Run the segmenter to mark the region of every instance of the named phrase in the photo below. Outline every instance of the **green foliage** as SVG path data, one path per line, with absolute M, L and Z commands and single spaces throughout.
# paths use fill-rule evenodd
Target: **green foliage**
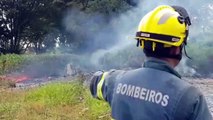
M 3 30 L 2 33 L 3 33 L 0 38 L 0 46 L 1 50 L 0 52 L 5 54 L 8 53 L 14 53 L 19 54 L 25 50 L 30 44 L 33 40 L 35 42 L 33 43 L 41 43 L 41 39 L 47 32 L 45 28 L 49 27 L 50 23 L 47 19 L 46 16 L 40 15 L 45 11 L 42 11 L 45 6 L 46 8 L 46 2 L 49 4 L 50 0 L 43 1 L 35 0 L 31 1 L 27 0 L 18 1 L 8 0 L 2 0 L 0 3 L 0 7 L 1 7 L 0 11 L 4 11 L 0 15 L 1 19 L 0 20 L 0 25 L 4 25 L 2 26 Z M 37 44 L 35 44 L 35 47 L 38 47 Z M 49 29 L 48 32 L 50 31 Z
M 34 72 L 36 75 L 37 73 L 35 72 L 43 73 L 41 74 L 48 75 L 53 75 L 59 73 L 64 70 L 66 65 L 71 61 L 73 62 L 78 61 L 79 57 L 74 55 L 68 54 L 49 54 L 31 55 L 20 55 L 12 54 L 8 54 L 6 55 L 1 55 L 0 58 L 0 74 L 4 74 L 13 72 L 18 71 L 25 72 L 29 72 L 27 73 Z
M 24 64 L 23 67 L 23 71 L 31 73 L 35 72 L 35 75 L 39 73 L 43 74 L 43 76 L 48 75 L 57 75 L 62 69 L 63 71 L 65 67 L 69 60 L 68 56 L 64 55 L 48 54 L 43 54 L 41 55 L 29 55 L 27 60 Z
M 197 71 L 197 75 L 204 76 L 209 76 L 212 74 L 213 70 L 212 61 L 213 63 L 213 51 L 212 53 L 213 49 L 211 44 L 212 44 L 211 40 L 208 40 L 207 38 L 203 40 L 204 42 L 199 43 L 200 41 L 187 43 L 190 45 L 186 47 L 187 52 L 190 57 L 192 57 L 192 60 L 187 59 L 187 64 L 190 68 L 191 67 Z M 115 51 L 103 54 L 105 56 L 100 59 L 99 63 L 103 70 L 104 69 L 110 69 L 114 68 L 118 69 L 129 68 L 127 67 L 136 68 L 141 67 L 141 66 L 143 63 L 145 58 L 143 53 L 142 49 L 131 46 L 127 47 L 127 48 L 114 52 Z
M 212 74 L 213 70 L 213 64 L 212 66 L 213 58 L 213 52 L 210 51 L 213 51 L 212 45 L 210 44 L 212 44 L 211 40 L 207 41 L 208 42 L 204 42 L 198 43 L 199 42 L 193 43 L 189 46 L 188 52 L 189 54 L 193 58 L 191 62 L 189 62 L 190 66 L 196 69 L 196 71 L 202 75 L 207 75 Z
M 98 12 L 108 16 L 113 15 L 124 12 L 125 11 L 129 9 L 130 7 L 130 5 L 123 0 L 96 0 L 92 1 L 89 8 L 88 9 L 89 12 Z
M 83 55 L 61 54 L 51 54 L 29 55 L 17 55 L 13 54 L 3 55 L 0 56 L 0 74 L 10 73 L 15 71 L 19 71 L 24 72 L 29 75 L 31 75 L 35 77 L 40 76 L 51 76 L 53 75 L 60 76 L 64 75 L 65 69 L 67 64 L 69 63 L 73 65 L 78 69 L 82 70 L 94 71 L 97 69 L 121 69 L 130 67 L 135 68 L 141 67 L 141 66 L 144 61 L 144 55 L 141 49 L 134 46 L 130 46 L 120 50 L 108 52 L 103 55 L 99 60 L 96 67 L 90 63 L 90 59 L 88 60 L 89 55 Z M 213 71 L 213 67 L 211 63 L 213 62 L 213 55 L 212 51 L 211 42 L 206 42 L 198 44 L 199 42 L 189 43 L 189 47 L 187 47 L 188 54 L 194 59 L 187 61 L 188 66 L 193 68 L 200 74 L 206 76 L 210 75 Z
M 132 68 L 137 68 L 142 66 L 142 62 L 143 63 L 145 58 L 143 53 L 142 49 L 138 48 L 134 46 L 129 46 L 127 47 L 115 52 L 106 53 L 103 58 L 99 61 L 100 63 L 103 67 L 103 68 L 108 69 L 117 68 L 119 69 L 131 67 Z
M 1 55 L 0 58 L 0 74 L 2 74 L 10 72 L 11 70 L 15 70 L 19 68 L 24 61 L 25 63 L 26 58 L 27 57 L 13 54 L 8 54 L 6 55 Z
M 56 43 L 60 43 L 63 46 L 76 46 L 76 44 L 82 44 L 85 42 L 79 41 L 80 35 L 73 33 L 75 31 L 66 31 L 63 22 L 66 11 L 73 11 L 77 10 L 85 13 L 89 15 L 96 13 L 101 14 L 108 19 L 111 17 L 129 9 L 129 3 L 124 0 L 42 0 L 44 1 L 36 0 L 24 0 L 20 1 L 6 0 L 2 0 L 0 3 L 0 26 L 1 24 L 0 32 L 3 33 L 0 37 L 0 52 L 5 54 L 10 53 L 14 53 L 19 54 L 25 52 L 27 47 L 33 48 L 35 53 L 42 53 L 49 50 L 53 50 L 56 46 Z M 77 27 L 82 27 L 82 25 L 77 25 Z M 79 31 L 76 32 L 79 33 Z

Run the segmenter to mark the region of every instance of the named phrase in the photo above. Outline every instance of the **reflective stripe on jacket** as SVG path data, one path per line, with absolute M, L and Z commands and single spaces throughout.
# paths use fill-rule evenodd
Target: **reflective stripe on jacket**
M 94 97 L 98 99 L 107 101 L 110 105 L 112 109 L 112 117 L 116 120 L 212 120 L 212 117 L 208 109 L 206 101 L 204 97 L 200 91 L 191 85 L 182 80 L 179 74 L 175 71 L 166 63 L 160 60 L 156 59 L 150 59 L 144 63 L 143 67 L 138 69 L 126 71 L 118 70 L 114 70 L 107 72 L 100 71 L 95 73 L 92 79 L 90 87 L 91 92 Z

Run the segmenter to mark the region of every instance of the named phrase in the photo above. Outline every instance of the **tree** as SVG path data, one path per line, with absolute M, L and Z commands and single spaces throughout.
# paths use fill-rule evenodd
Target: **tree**
M 76 9 L 86 14 L 91 15 L 95 13 L 100 13 L 106 18 L 104 22 L 108 22 L 111 18 L 111 17 L 116 15 L 128 9 L 131 2 L 128 0 L 41 0 L 0 0 L 0 30 L 1 34 L 0 39 L 0 49 L 2 54 L 10 53 L 14 53 L 19 54 L 25 51 L 29 46 L 35 49 L 36 52 L 39 53 L 48 50 L 53 49 L 57 40 L 59 40 L 60 45 L 69 47 L 72 46 L 76 48 L 80 46 L 86 42 L 81 41 L 87 41 L 87 36 L 82 36 L 82 34 L 77 34 L 80 32 L 75 30 L 73 31 L 67 31 L 63 24 L 64 16 L 67 11 L 72 11 Z M 84 27 L 79 25 L 78 27 Z M 97 27 L 101 25 L 96 25 Z
M 21 53 L 24 46 L 28 44 L 24 38 L 26 38 L 26 36 L 22 36 L 25 29 L 30 27 L 29 26 L 30 22 L 33 21 L 33 16 L 32 12 L 37 8 L 39 4 L 36 0 L 32 1 L 16 0 L 3 0 L 0 2 L 1 18 L 1 23 L 3 31 L 0 39 L 1 43 L 1 48 L 4 49 L 4 54 L 9 53 L 17 53 L 17 54 Z
M 41 48 L 44 35 L 51 31 L 51 26 L 55 26 L 53 24 L 53 20 L 50 19 L 54 17 L 50 17 L 48 13 L 46 15 L 46 12 L 51 4 L 52 0 L 42 0 L 44 1 L 36 0 L 3 0 L 1 1 L 0 2 L 0 25 L 2 26 L 0 30 L 2 34 L 1 33 L 0 40 L 1 45 L 0 43 L 1 52 L 5 54 L 8 53 L 14 53 L 18 54 L 25 50 L 29 45 L 33 45 L 36 49 L 40 49 Z M 50 14 L 53 15 L 54 13 Z

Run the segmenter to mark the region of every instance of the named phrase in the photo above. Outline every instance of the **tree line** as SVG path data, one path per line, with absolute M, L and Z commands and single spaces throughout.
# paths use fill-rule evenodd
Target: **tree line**
M 130 0 L 0 0 L 0 53 L 3 54 L 11 53 L 20 54 L 25 52 L 25 51 L 30 49 L 37 53 L 41 53 L 55 48 L 56 47 L 56 43 L 61 46 L 68 47 L 74 44 L 79 46 L 84 43 L 76 36 L 76 34 L 66 30 L 63 24 L 63 18 L 67 11 L 78 10 L 90 14 L 97 13 L 102 15 L 106 18 L 105 22 L 112 17 L 129 9 L 137 5 L 137 3 Z M 80 36 L 83 39 L 87 39 Z

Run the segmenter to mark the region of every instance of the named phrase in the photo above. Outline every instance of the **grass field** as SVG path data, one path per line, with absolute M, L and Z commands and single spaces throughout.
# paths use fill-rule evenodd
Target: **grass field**
M 110 110 L 108 104 L 104 102 L 93 99 L 90 94 L 88 89 L 79 83 L 75 82 L 65 83 L 53 83 L 40 87 L 22 90 L 18 89 L 13 89 L 9 88 L 7 84 L 11 84 L 10 82 L 6 82 L 1 80 L 0 83 L 0 119 L 7 120 L 110 120 Z

